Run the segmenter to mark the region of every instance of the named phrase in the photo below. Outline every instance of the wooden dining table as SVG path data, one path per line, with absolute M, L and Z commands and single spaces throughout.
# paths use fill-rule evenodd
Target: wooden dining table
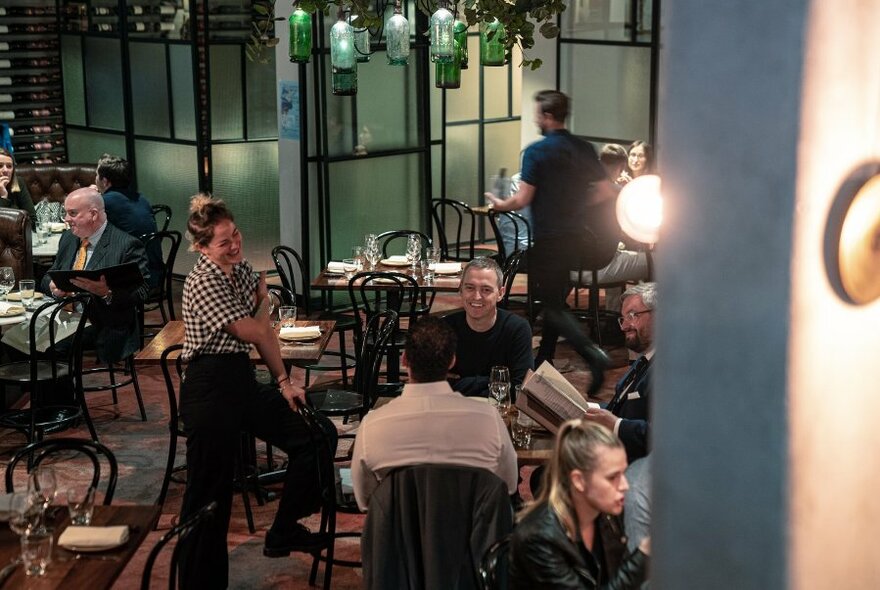
M 383 272 L 396 272 L 406 274 L 415 278 L 420 288 L 430 288 L 437 292 L 457 292 L 461 279 L 461 273 L 446 275 L 435 274 L 434 279 L 430 285 L 426 284 L 420 272 L 412 273 L 410 266 L 393 266 L 380 263 L 375 268 L 368 271 Z M 342 274 L 330 273 L 324 270 L 312 280 L 311 287 L 315 289 L 327 291 L 348 291 L 349 279 Z M 367 289 L 381 291 L 385 287 L 380 283 L 372 283 Z
M 319 326 L 321 333 L 321 337 L 315 341 L 297 342 L 288 342 L 279 339 L 282 358 L 287 365 L 291 365 L 296 361 L 316 361 L 320 359 L 333 333 L 335 326 L 335 321 L 295 321 L 296 327 Z M 167 322 L 163 329 L 135 356 L 135 363 L 140 366 L 152 366 L 159 365 L 163 351 L 170 346 L 184 343 L 184 322 L 179 320 Z M 251 348 L 250 358 L 255 361 L 262 361 L 257 349 Z M 279 333 L 280 327 L 276 326 L 275 331 Z M 177 358 L 175 353 L 171 358 Z
M 129 540 L 120 547 L 97 553 L 77 553 L 57 546 L 58 537 L 70 523 L 66 508 L 61 508 L 55 518 L 53 535 L 57 544 L 53 547 L 52 560 L 42 577 L 27 577 L 22 566 L 17 566 L 11 575 L 3 584 L 3 588 L 30 588 L 44 590 L 86 588 L 90 590 L 100 590 L 110 588 L 157 523 L 161 510 L 159 506 L 153 505 L 103 506 L 95 506 L 92 521 L 92 526 L 129 525 Z M 3 525 L 0 529 L 0 565 L 6 565 L 20 556 L 21 549 L 19 536 Z

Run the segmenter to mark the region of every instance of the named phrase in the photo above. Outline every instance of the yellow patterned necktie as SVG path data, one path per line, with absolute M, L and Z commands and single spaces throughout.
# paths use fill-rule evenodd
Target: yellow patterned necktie
M 82 270 L 86 267 L 87 254 L 87 250 L 89 243 L 88 239 L 82 239 L 75 261 L 73 268 L 73 270 Z

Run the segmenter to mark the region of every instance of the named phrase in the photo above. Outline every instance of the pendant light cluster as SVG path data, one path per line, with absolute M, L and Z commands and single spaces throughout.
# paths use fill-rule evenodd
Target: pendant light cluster
M 430 56 L 435 65 L 435 84 L 437 88 L 452 89 L 460 87 L 462 69 L 468 69 L 467 25 L 456 18 L 443 1 L 430 19 Z M 337 12 L 337 20 L 330 32 L 331 78 L 332 93 L 341 96 L 355 95 L 357 91 L 357 64 L 369 62 L 371 40 L 369 27 L 357 28 L 352 26 L 351 21 L 357 18 L 347 20 L 341 4 Z M 410 52 L 410 29 L 408 21 L 402 14 L 400 0 L 396 0 L 392 16 L 385 22 L 387 64 L 394 66 L 407 66 Z M 289 18 L 290 39 L 289 54 L 291 62 L 308 63 L 312 50 L 312 16 L 300 7 L 298 0 L 294 4 L 294 11 Z M 506 62 L 505 42 L 506 38 L 505 27 L 496 19 L 490 22 L 481 23 L 480 46 L 481 64 L 485 66 L 503 66 Z

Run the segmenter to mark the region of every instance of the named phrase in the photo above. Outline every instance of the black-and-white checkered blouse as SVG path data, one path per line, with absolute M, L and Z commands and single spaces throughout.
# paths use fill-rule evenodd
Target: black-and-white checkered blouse
M 256 293 L 259 278 L 254 274 L 251 264 L 245 260 L 233 266 L 232 280 L 213 262 L 202 254 L 186 279 L 183 292 L 183 315 L 185 334 L 182 358 L 188 361 L 200 355 L 250 352 L 251 344 L 238 339 L 226 332 L 223 328 L 238 320 L 253 316 L 256 311 Z

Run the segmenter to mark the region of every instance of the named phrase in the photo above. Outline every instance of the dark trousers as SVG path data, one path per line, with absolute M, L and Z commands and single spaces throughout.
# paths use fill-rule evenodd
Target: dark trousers
M 242 430 L 246 430 L 286 452 L 289 459 L 283 491 L 272 529 L 282 533 L 298 520 L 315 512 L 320 506 L 315 442 L 303 418 L 291 409 L 276 387 L 259 384 L 255 379 L 253 367 L 246 353 L 200 356 L 187 365 L 180 396 L 180 414 L 187 436 L 187 483 L 180 518 L 182 522 L 212 500 L 219 504 L 215 515 L 190 535 L 181 547 L 179 580 L 183 590 L 225 588 L 228 584 L 228 558 L 226 542 L 233 494 L 234 464 Z M 323 425 L 335 452 L 337 430 L 325 417 Z
M 545 360 L 553 360 L 558 338 L 561 334 L 567 339 L 577 353 L 587 358 L 587 351 L 592 345 L 590 338 L 585 334 L 576 318 L 568 311 L 565 302 L 571 288 L 570 279 L 570 271 L 578 265 L 583 241 L 580 236 L 565 236 L 561 237 L 544 238 L 537 242 L 529 252 L 529 272 L 534 282 L 537 298 L 542 302 L 544 313 L 544 322 L 541 341 L 535 363 L 536 367 Z

